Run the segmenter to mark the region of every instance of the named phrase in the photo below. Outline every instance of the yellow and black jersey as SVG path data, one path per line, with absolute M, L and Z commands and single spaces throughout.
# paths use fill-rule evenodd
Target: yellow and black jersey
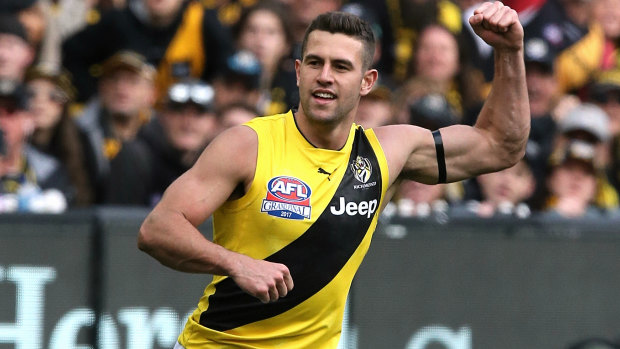
M 289 268 L 295 285 L 289 294 L 275 302 L 265 304 L 244 292 L 229 277 L 215 276 L 213 282 L 207 286 L 197 308 L 188 321 L 178 341 L 187 349 L 228 347 L 251 348 L 275 347 L 290 348 L 335 348 L 339 340 L 345 303 L 352 280 L 367 250 L 378 219 L 379 211 L 388 183 L 387 162 L 374 132 L 352 125 L 347 142 L 341 150 L 318 149 L 308 142 L 297 128 L 293 114 L 289 113 L 257 118 L 246 124 L 258 134 L 258 156 L 254 179 L 248 192 L 240 199 L 226 203 L 213 214 L 214 241 L 228 249 L 256 258 L 284 264 Z

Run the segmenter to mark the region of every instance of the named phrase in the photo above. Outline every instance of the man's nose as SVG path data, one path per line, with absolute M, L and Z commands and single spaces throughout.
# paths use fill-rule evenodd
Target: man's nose
M 322 68 L 321 72 L 318 78 L 319 82 L 324 84 L 333 82 L 333 78 L 332 69 L 330 65 L 329 64 L 325 64 Z

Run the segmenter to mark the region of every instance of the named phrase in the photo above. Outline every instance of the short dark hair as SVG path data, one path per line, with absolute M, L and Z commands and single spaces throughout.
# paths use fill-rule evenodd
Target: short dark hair
M 333 34 L 340 33 L 354 38 L 362 42 L 363 46 L 363 52 L 362 61 L 364 70 L 371 67 L 375 49 L 375 38 L 370 24 L 357 16 L 349 13 L 341 12 L 328 12 L 317 16 L 307 29 L 304 36 L 301 49 L 302 60 L 306 50 L 308 38 L 311 32 L 316 31 L 325 31 Z

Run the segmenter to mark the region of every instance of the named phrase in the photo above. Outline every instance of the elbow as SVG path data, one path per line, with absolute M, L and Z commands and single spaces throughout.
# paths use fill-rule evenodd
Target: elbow
M 154 249 L 155 244 L 155 240 L 151 229 L 152 223 L 151 224 L 152 217 L 148 216 L 141 226 L 138 233 L 137 244 L 138 249 L 144 252 L 149 253 Z
M 504 145 L 500 162 L 501 166 L 501 169 L 509 168 L 514 166 L 520 161 L 524 158 L 526 150 L 527 139 L 520 141 L 510 142 Z

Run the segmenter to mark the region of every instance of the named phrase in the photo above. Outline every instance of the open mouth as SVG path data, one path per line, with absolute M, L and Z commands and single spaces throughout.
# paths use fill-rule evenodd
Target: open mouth
M 336 95 L 328 92 L 316 92 L 312 95 L 316 98 L 324 100 L 331 100 L 336 99 Z

